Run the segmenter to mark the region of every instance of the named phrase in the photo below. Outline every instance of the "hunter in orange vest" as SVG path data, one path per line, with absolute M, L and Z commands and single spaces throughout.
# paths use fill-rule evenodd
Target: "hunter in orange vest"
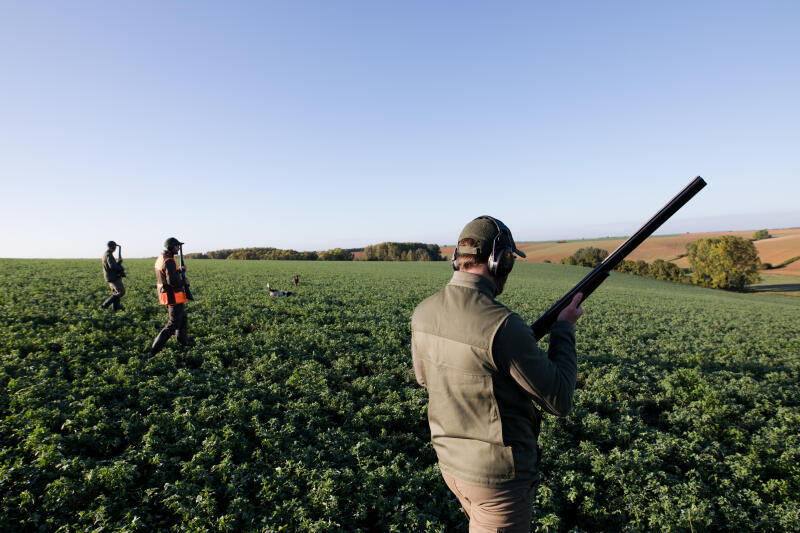
M 170 336 L 175 335 L 178 342 L 182 345 L 188 345 L 187 328 L 187 320 L 184 305 L 188 300 L 187 296 L 188 282 L 182 275 L 175 261 L 175 257 L 183 243 L 172 237 L 165 241 L 163 253 L 157 258 L 154 266 L 157 283 L 157 290 L 160 304 L 167 306 L 169 319 L 166 325 L 155 338 L 150 350 L 150 355 L 155 355 L 163 348 Z

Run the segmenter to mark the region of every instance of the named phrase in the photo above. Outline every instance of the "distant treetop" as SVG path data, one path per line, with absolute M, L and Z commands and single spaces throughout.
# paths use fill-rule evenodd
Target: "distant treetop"
M 573 255 L 566 257 L 561 260 L 562 264 L 583 266 L 592 268 L 600 264 L 609 255 L 608 251 L 595 247 L 589 246 L 577 250 Z
M 318 252 L 314 251 L 300 252 L 290 249 L 286 250 L 267 247 L 265 248 L 250 248 L 226 249 L 201 253 L 197 253 L 187 254 L 186 258 L 199 259 L 230 259 L 253 260 L 340 260 L 344 261 L 353 260 L 353 252 L 339 248 Z
M 385 242 L 374 245 L 365 246 L 362 256 L 363 260 L 372 261 L 436 261 L 445 260 L 438 245 L 434 244 L 416 243 Z

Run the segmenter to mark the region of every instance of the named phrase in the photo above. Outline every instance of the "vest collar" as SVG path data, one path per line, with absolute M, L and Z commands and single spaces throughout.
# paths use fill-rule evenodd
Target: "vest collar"
M 496 297 L 498 290 L 496 284 L 490 279 L 480 275 L 466 272 L 455 271 L 449 284 L 475 289 L 486 294 L 492 298 Z

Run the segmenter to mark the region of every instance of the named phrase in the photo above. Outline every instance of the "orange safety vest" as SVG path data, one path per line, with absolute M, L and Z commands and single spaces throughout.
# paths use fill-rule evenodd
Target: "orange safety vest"
M 154 266 L 157 280 L 157 289 L 159 297 L 159 303 L 163 305 L 174 305 L 189 302 L 184 290 L 177 291 L 172 288 L 167 279 L 166 265 L 166 261 L 175 261 L 173 257 L 166 257 L 162 254 L 157 258 Z

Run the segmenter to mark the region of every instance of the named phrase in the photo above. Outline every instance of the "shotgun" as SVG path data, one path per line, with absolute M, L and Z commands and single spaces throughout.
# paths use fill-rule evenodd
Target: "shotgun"
M 181 244 L 179 248 L 179 260 L 180 262 L 179 269 L 182 278 L 184 282 L 184 289 L 187 299 L 191 301 L 195 300 L 192 294 L 186 277 L 184 265 L 184 258 Z
M 118 256 L 117 261 L 119 268 L 119 272 L 118 274 L 120 278 L 125 277 L 126 277 L 125 268 L 121 265 L 122 261 L 121 250 L 122 249 L 121 245 L 117 245 L 118 247 Z
M 628 239 L 588 274 L 576 285 L 544 313 L 531 325 L 534 335 L 537 340 L 549 333 L 559 314 L 572 300 L 576 293 L 583 293 L 581 303 L 609 276 L 611 271 L 648 237 L 681 208 L 707 184 L 701 177 L 699 175 L 692 181 Z

